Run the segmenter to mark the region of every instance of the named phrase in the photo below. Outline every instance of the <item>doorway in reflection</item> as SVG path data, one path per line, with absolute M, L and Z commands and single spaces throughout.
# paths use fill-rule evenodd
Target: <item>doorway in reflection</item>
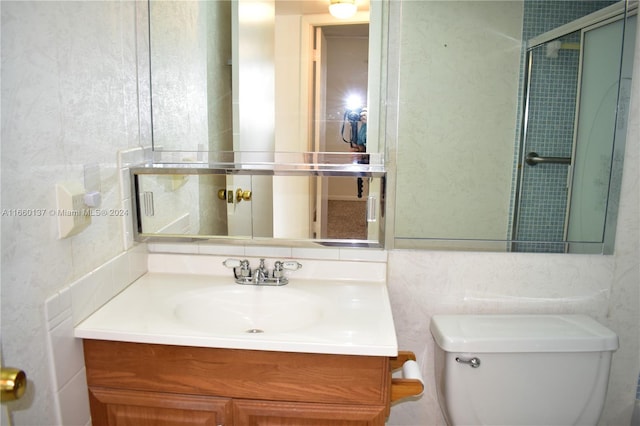
M 366 109 L 367 105 L 369 24 L 346 24 L 344 25 L 319 25 L 314 28 L 314 48 L 310 59 L 314 61 L 312 82 L 313 104 L 313 119 L 311 120 L 312 150 L 319 152 L 366 152 Z M 328 177 L 313 180 L 311 192 L 316 194 L 313 204 L 313 213 L 316 220 L 316 238 L 363 239 L 367 238 L 366 202 L 368 191 L 367 181 L 356 177 L 341 179 L 339 185 L 329 183 Z M 363 161 L 363 157 L 354 157 L 354 161 Z

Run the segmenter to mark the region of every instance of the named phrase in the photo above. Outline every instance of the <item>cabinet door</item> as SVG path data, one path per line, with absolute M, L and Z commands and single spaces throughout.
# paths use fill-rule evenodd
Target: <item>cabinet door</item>
M 195 426 L 200 425 L 213 426 L 226 425 L 231 426 L 231 400 L 226 398 L 209 397 L 205 396 L 172 394 L 166 393 L 98 388 L 91 387 L 89 393 L 93 426 Z
M 248 400 L 233 400 L 233 417 L 235 426 L 362 426 L 373 426 L 378 425 L 383 426 L 385 422 L 385 406 L 377 406 L 306 403 Z

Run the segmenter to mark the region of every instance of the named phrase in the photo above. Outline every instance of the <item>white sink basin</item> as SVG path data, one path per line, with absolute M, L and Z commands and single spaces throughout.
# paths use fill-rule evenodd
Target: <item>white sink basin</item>
M 231 276 L 204 275 L 150 272 L 144 275 L 75 328 L 75 336 L 80 338 L 190 346 L 258 350 L 382 356 L 396 356 L 397 342 L 385 281 L 377 281 L 297 279 L 282 287 L 237 285 Z
M 321 297 L 301 290 L 269 286 L 245 286 L 233 285 L 220 288 L 191 291 L 177 302 L 174 312 L 176 318 L 189 326 L 199 330 L 214 333 L 235 333 L 239 332 L 252 333 L 274 332 L 279 333 L 304 329 L 317 323 L 322 318 L 327 302 Z

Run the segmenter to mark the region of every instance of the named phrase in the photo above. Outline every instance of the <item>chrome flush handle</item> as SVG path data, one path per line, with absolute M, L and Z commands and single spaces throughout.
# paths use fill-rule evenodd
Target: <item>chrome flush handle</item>
M 463 359 L 459 357 L 454 358 L 458 363 L 470 365 L 473 368 L 477 368 L 480 366 L 481 362 L 479 358 L 475 357 L 472 358 L 467 360 L 468 359 Z

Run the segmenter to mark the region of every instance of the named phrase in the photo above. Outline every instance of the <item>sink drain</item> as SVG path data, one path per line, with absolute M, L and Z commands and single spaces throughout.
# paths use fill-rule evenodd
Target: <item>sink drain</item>
M 263 333 L 264 331 L 260 329 L 252 328 L 254 329 L 250 329 L 246 330 L 246 333 L 256 334 L 259 333 Z

